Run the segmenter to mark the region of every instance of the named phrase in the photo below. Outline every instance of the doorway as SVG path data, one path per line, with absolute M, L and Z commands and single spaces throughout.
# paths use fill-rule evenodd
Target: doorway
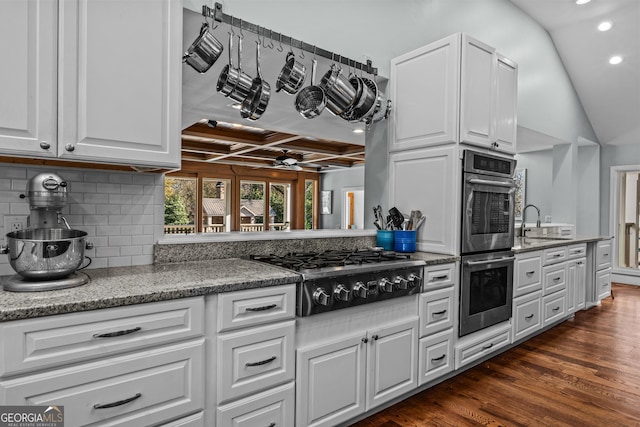
M 346 187 L 342 189 L 342 229 L 364 229 L 364 187 Z
M 640 232 L 640 165 L 633 165 L 629 166 L 616 166 L 611 169 L 611 199 L 610 229 L 615 233 L 614 240 L 616 249 L 614 253 L 613 266 L 614 281 L 640 285 Z

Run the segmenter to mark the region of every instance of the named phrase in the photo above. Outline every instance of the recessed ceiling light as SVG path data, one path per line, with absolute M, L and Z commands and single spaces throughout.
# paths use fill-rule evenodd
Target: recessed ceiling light
M 583 5 L 588 3 L 592 0 L 576 0 L 576 4 L 579 5 Z
M 624 59 L 620 56 L 613 56 L 609 59 L 609 63 L 613 65 L 615 65 L 620 64 L 623 60 Z
M 607 31 L 611 29 L 612 27 L 612 23 L 608 21 L 605 21 L 601 23 L 597 27 L 599 31 Z

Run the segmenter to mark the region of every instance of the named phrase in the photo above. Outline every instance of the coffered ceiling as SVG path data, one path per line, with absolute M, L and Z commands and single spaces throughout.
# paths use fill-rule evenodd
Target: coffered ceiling
M 365 159 L 365 146 L 328 140 L 311 138 L 287 133 L 270 131 L 255 127 L 216 121 L 203 120 L 182 131 L 182 158 L 187 161 L 210 162 L 245 165 L 260 168 L 280 168 L 321 172 L 333 169 L 345 168 L 363 164 Z M 277 163 L 276 158 L 284 155 L 295 160 Z

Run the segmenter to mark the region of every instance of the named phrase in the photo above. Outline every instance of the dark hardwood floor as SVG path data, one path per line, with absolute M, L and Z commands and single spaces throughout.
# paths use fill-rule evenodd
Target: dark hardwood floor
M 613 285 L 615 299 L 607 298 L 597 307 L 576 313 L 574 320 L 567 321 L 536 337 L 461 374 L 395 405 L 356 424 L 359 427 L 461 426 L 487 425 L 494 426 L 640 426 L 640 286 Z

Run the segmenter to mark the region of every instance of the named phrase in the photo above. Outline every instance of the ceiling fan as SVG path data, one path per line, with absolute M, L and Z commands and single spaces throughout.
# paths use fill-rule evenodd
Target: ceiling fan
M 299 162 L 296 158 L 292 157 L 287 154 L 288 150 L 282 149 L 283 154 L 276 157 L 274 161 L 273 166 L 277 168 L 286 168 L 292 170 L 298 171 L 302 170 L 302 167 L 318 168 L 322 168 L 323 165 L 309 163 L 305 163 Z

